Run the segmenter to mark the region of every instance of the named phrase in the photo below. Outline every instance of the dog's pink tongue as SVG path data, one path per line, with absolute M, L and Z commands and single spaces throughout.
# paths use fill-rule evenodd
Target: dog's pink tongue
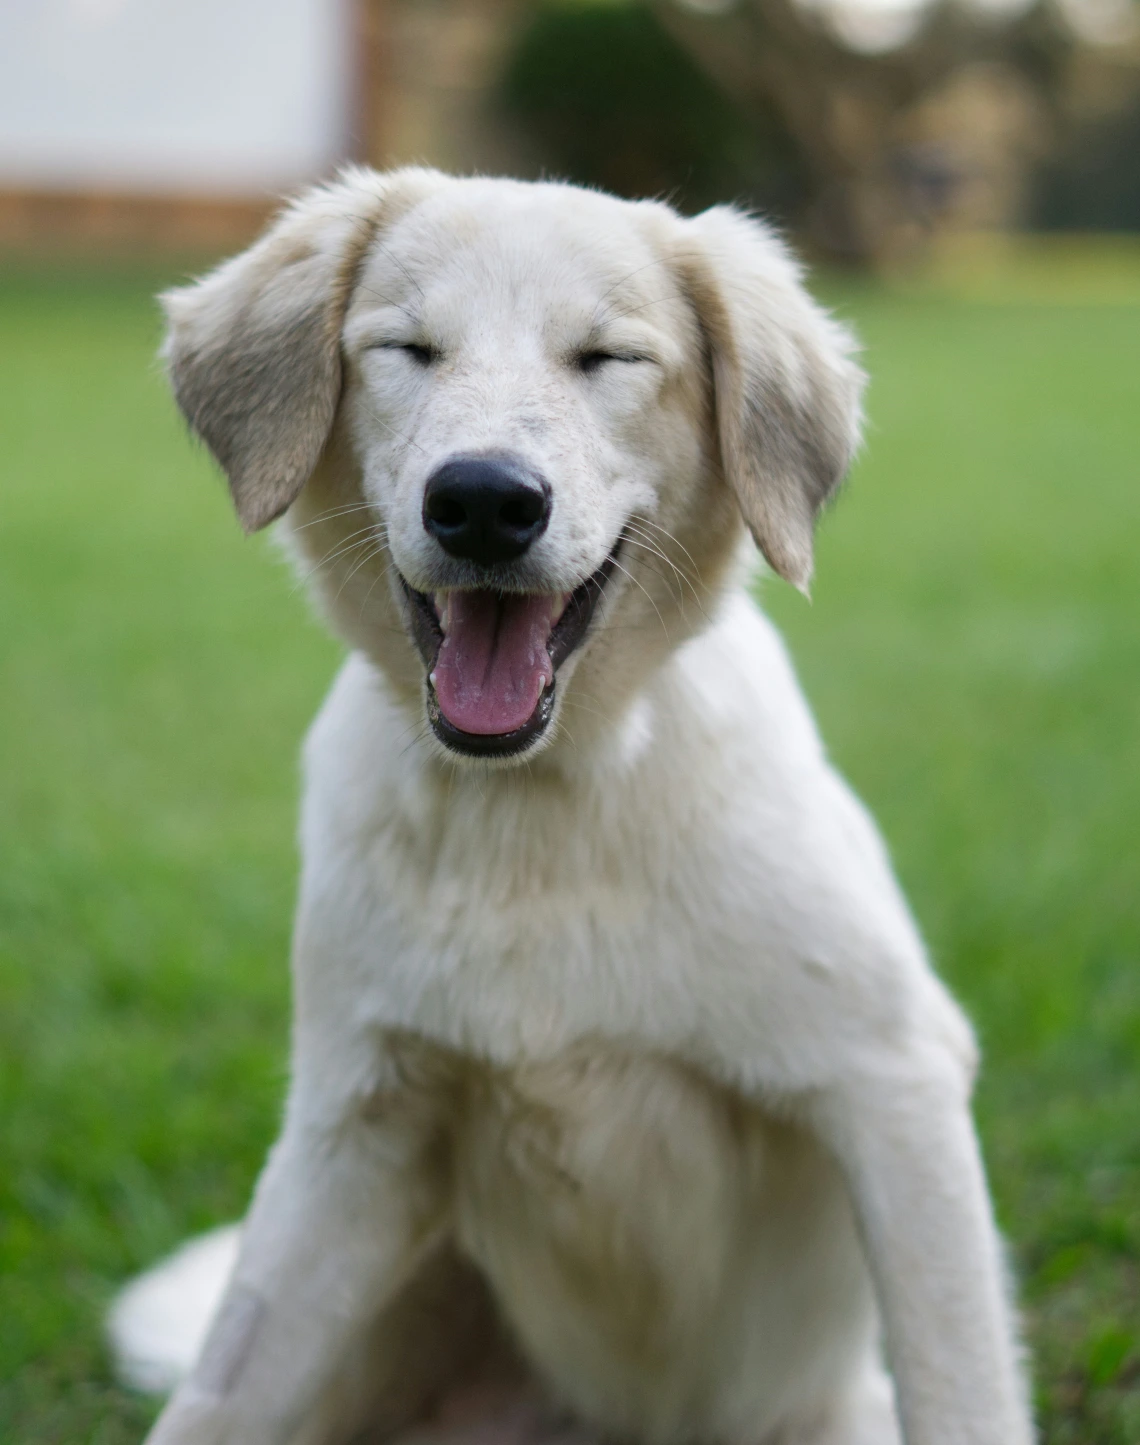
M 445 634 L 434 669 L 434 687 L 441 713 L 452 726 L 467 733 L 485 735 L 511 732 L 525 724 L 535 709 L 543 687 L 553 671 L 547 649 L 550 634 L 553 598 L 549 595 L 513 595 L 479 591 L 453 591 L 448 594 Z

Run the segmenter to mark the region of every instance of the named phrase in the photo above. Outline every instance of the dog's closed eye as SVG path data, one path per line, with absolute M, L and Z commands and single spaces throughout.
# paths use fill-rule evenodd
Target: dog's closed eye
M 602 349 L 588 349 L 577 353 L 574 358 L 574 364 L 579 371 L 588 374 L 596 373 L 607 363 L 618 363 L 631 364 L 651 362 L 652 358 L 643 354 L 624 351 L 610 351 Z
M 426 367 L 439 358 L 439 352 L 436 348 L 421 342 L 392 340 L 383 340 L 375 343 L 369 349 L 403 353 L 418 365 Z

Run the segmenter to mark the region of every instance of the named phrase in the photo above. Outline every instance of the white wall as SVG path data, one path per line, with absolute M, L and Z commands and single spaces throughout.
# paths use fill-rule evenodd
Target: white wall
M 0 0 L 0 186 L 219 193 L 275 190 L 322 171 L 345 153 L 351 87 L 347 0 Z

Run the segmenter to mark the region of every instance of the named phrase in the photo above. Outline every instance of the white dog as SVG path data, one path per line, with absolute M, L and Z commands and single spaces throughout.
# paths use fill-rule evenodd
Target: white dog
M 616 1441 L 652 1445 L 1023 1445 L 1033 1438 L 1000 1254 L 968 1104 L 976 1053 L 966 1021 L 931 971 L 871 820 L 827 762 L 781 643 L 746 592 L 745 524 L 776 573 L 807 587 L 814 515 L 842 478 L 857 441 L 861 380 L 850 336 L 812 303 L 784 246 L 760 223 L 726 207 L 693 218 L 572 188 L 407 171 L 353 172 L 297 201 L 251 250 L 167 300 L 169 367 L 180 405 L 226 472 L 247 530 L 281 516 L 336 628 L 353 650 L 306 744 L 291 1087 L 283 1131 L 263 1174 L 205 1347 L 153 1430 L 152 1445 L 327 1445 L 352 1440 L 513 1445 Z M 115 1335 L 138 1375 L 169 1372 L 189 1346 L 146 1334 L 152 1306 L 191 1329 L 222 1241 L 137 1284 L 116 1312 Z

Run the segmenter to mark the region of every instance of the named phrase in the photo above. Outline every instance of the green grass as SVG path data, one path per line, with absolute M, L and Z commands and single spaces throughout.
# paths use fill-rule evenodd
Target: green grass
M 293 883 L 296 746 L 337 662 L 269 542 L 241 540 L 211 468 L 186 440 L 152 360 L 158 325 L 144 282 L 40 274 L 0 282 L 0 1359 L 0 1442 L 116 1445 L 141 1438 L 151 1408 L 114 1387 L 101 1344 L 100 1315 L 118 1282 L 193 1231 L 240 1214 L 281 1105 L 287 1012 L 285 961 Z M 1053 1445 L 1136 1445 L 1140 1435 L 1140 575 L 1139 307 L 1002 302 L 848 287 L 832 297 L 864 332 L 873 379 L 870 443 L 848 493 L 823 526 L 814 605 L 771 583 L 768 605 L 788 633 L 834 754 L 879 815 L 940 966 L 975 1018 L 987 1053 L 978 1106 L 996 1193 L 1023 1285 L 1046 1439 Z

